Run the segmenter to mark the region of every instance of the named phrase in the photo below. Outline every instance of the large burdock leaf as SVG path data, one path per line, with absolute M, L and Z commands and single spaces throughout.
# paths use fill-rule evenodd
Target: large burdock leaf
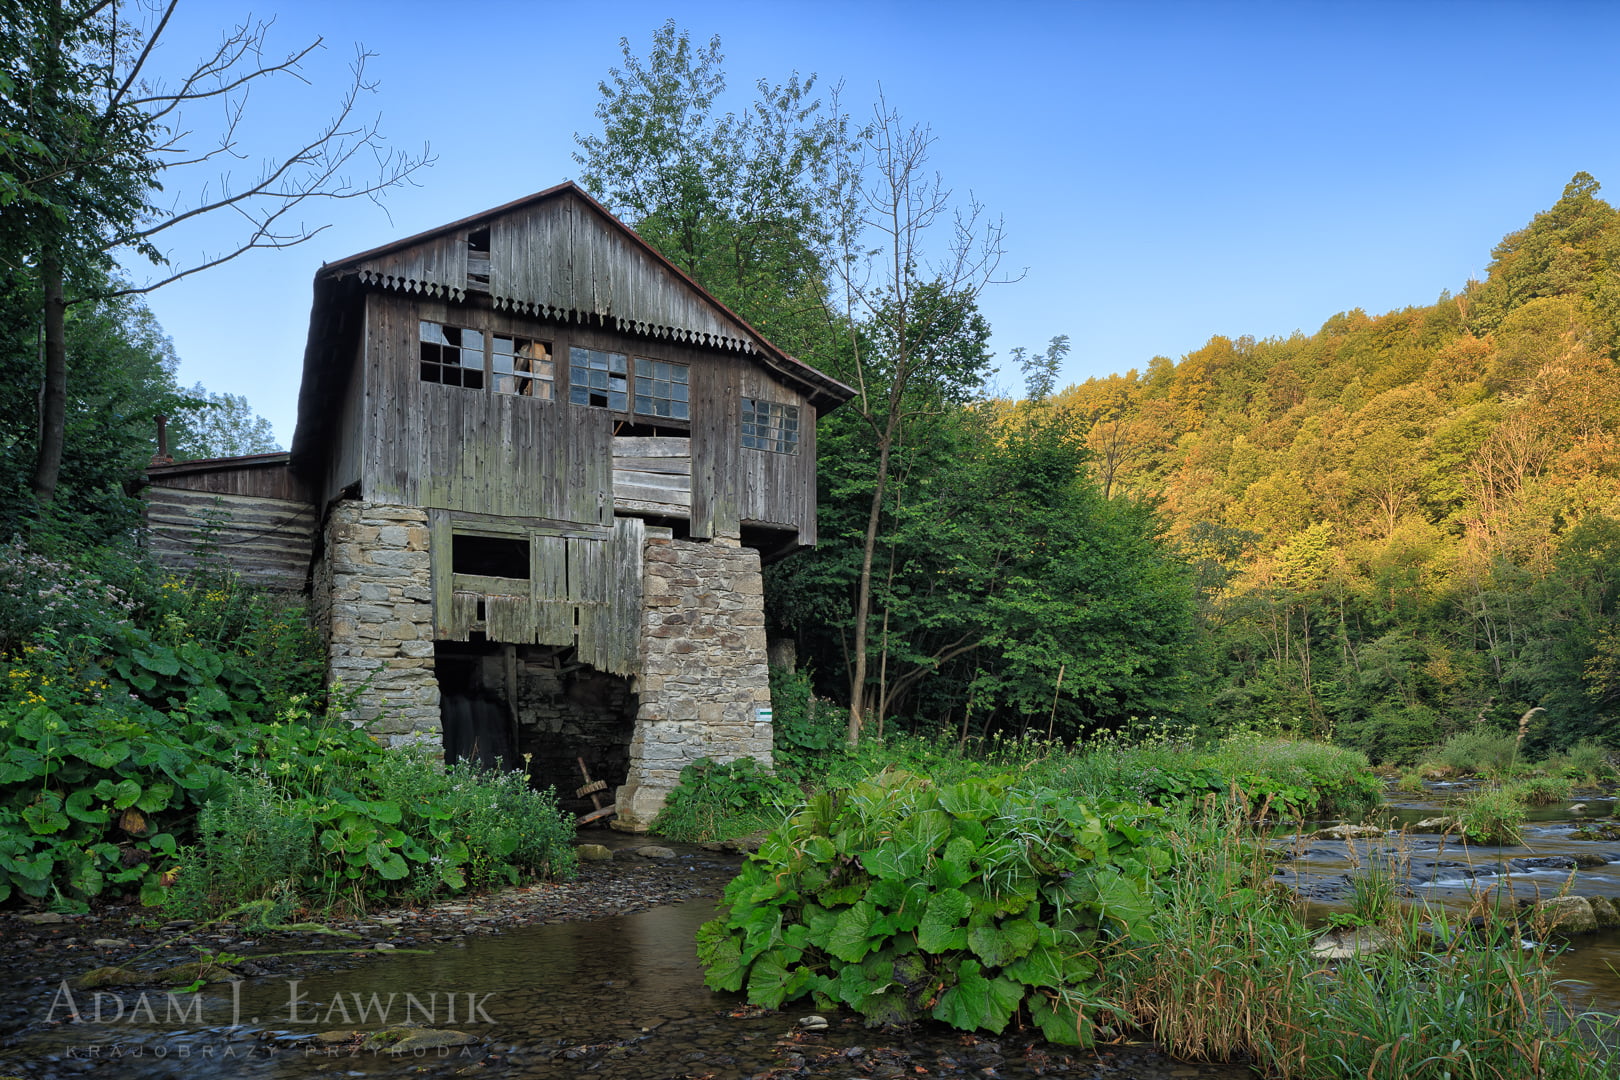
M 1037 925 L 1022 918 L 1005 920 L 998 925 L 993 923 L 974 927 L 968 932 L 968 946 L 976 956 L 988 966 L 1001 967 L 1028 954 L 1037 942 Z
M 840 912 L 828 939 L 826 950 L 839 959 L 851 963 L 859 961 L 878 944 L 872 937 L 878 911 L 869 901 L 863 900 Z
M 1092 1043 L 1091 1025 L 1078 1007 L 1059 1000 L 1052 1000 L 1043 995 L 1032 995 L 1029 1012 L 1047 1041 L 1062 1045 L 1088 1046 Z
M 976 961 L 964 958 L 957 970 L 957 983 L 942 995 L 932 1011 L 934 1017 L 961 1030 L 987 1030 L 993 1033 L 1001 1032 L 1022 1000 L 1024 993 L 1024 986 L 1000 976 L 987 978 Z
M 801 996 L 807 989 L 812 972 L 803 965 L 789 966 L 792 962 L 785 950 L 773 949 L 759 956 L 751 966 L 748 982 L 748 999 L 750 1003 L 772 1009 L 779 1008 L 783 1002 Z
M 946 889 L 935 894 L 929 899 L 917 932 L 918 945 L 926 951 L 936 953 L 965 948 L 967 944 L 967 929 L 963 924 L 972 910 L 972 902 L 967 895 L 956 889 Z
M 703 923 L 698 932 L 696 940 L 698 957 L 705 970 L 705 985 L 712 990 L 734 992 L 741 989 L 748 968 L 741 959 L 741 943 L 738 937 L 727 929 L 719 918 Z

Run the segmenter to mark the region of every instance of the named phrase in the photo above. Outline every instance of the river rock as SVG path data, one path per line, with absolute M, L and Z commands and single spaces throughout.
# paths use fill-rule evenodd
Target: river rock
M 1560 896 L 1542 900 L 1532 904 L 1535 919 L 1550 931 L 1565 935 L 1595 932 L 1599 928 L 1596 916 L 1589 899 L 1579 896 Z
M 1354 838 L 1368 838 L 1384 836 L 1386 831 L 1382 827 L 1367 825 L 1341 824 L 1322 829 L 1312 834 L 1311 839 L 1327 839 L 1346 840 Z
M 362 1052 L 380 1050 L 391 1055 L 407 1054 L 420 1050 L 469 1045 L 477 1041 L 475 1037 L 463 1032 L 444 1029 L 394 1027 L 375 1032 L 366 1038 L 359 1048 Z
M 664 860 L 678 858 L 677 852 L 669 848 L 653 845 L 637 848 L 635 853 L 643 858 Z
M 1587 804 L 1583 803 L 1575 803 L 1568 808 L 1570 813 L 1575 814 L 1584 814 L 1588 808 Z
M 1577 853 L 1571 856 L 1579 869 L 1592 869 L 1608 865 L 1610 860 L 1605 856 L 1589 853 Z
M 1608 897 L 1595 896 L 1586 898 L 1592 910 L 1599 929 L 1611 929 L 1620 926 L 1620 908 Z
M 613 857 L 612 849 L 600 844 L 581 844 L 576 847 L 576 853 L 582 861 L 611 861 Z
M 1374 955 L 1392 947 L 1395 939 L 1388 932 L 1376 927 L 1361 926 L 1353 928 L 1331 930 L 1319 937 L 1312 946 L 1312 956 L 1319 960 L 1342 960 Z
M 1418 832 L 1445 832 L 1455 827 L 1456 823 L 1455 818 L 1448 816 L 1439 816 L 1424 819 L 1412 825 L 1411 830 Z
M 808 1031 L 823 1031 L 829 1028 L 829 1022 L 825 1017 L 818 1015 L 809 1015 L 798 1019 L 798 1026 L 802 1029 Z
M 68 921 L 64 915 L 56 912 L 38 912 L 20 916 L 20 921 L 35 925 L 60 924 Z

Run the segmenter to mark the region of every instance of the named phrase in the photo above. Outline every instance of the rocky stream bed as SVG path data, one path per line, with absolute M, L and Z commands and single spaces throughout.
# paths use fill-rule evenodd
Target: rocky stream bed
M 328 927 L 353 937 L 311 932 L 244 936 L 233 927 L 157 921 L 140 908 L 105 908 L 86 916 L 0 914 L 0 1079 L 236 1077 L 482 1076 L 512 1078 L 612 1077 L 618 1080 L 965 1077 L 1016 1080 L 1048 1076 L 1151 1079 L 1248 1077 L 1243 1067 L 1178 1063 L 1144 1042 L 1074 1052 L 1020 1032 L 988 1039 L 929 1025 L 870 1031 L 854 1017 L 762 1010 L 704 988 L 691 939 L 741 861 L 736 851 L 647 844 L 646 839 L 595 833 L 612 858 L 584 862 L 575 882 L 510 889 L 467 902 L 385 911 Z M 225 953 L 231 976 L 193 990 L 199 958 Z M 110 968 L 131 973 L 93 987 L 80 982 L 87 973 Z

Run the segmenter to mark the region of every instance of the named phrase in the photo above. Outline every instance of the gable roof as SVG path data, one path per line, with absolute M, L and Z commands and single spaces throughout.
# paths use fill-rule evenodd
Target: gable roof
M 591 321 L 620 331 L 739 352 L 796 386 L 819 411 L 827 411 L 853 397 L 852 389 L 781 351 L 637 235 L 571 180 L 506 204 L 325 265 L 315 274 L 314 295 L 292 453 L 295 464 L 309 464 L 330 437 L 334 412 L 357 354 L 356 300 L 368 288 L 412 293 L 459 302 L 466 298 L 469 261 L 468 233 L 489 229 L 488 295 L 496 309 L 562 321 Z

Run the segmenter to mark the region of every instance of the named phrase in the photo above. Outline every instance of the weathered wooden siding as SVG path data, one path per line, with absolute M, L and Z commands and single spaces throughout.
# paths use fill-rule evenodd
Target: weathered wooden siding
M 740 365 L 737 372 L 737 396 L 799 407 L 799 444 L 795 454 L 741 447 L 740 416 L 737 431 L 737 489 L 739 518 L 745 523 L 798 529 L 801 544 L 814 544 L 816 531 L 815 410 L 801 393 L 786 386 L 754 365 Z
M 604 410 L 567 405 L 565 377 L 557 380 L 554 401 L 423 382 L 418 376 L 418 325 L 422 319 L 494 332 L 546 337 L 531 323 L 495 313 L 454 309 L 442 304 L 419 304 L 375 293 L 369 298 L 366 369 L 371 390 L 367 396 L 363 486 L 368 498 L 431 508 L 602 525 L 612 523 L 611 415 Z
M 366 375 L 365 366 L 357 356 L 350 365 L 347 383 L 342 390 L 342 397 L 332 435 L 331 449 L 316 494 L 316 505 L 324 507 L 344 490 L 362 480 L 362 452 L 366 442 L 369 419 L 365 405 Z
M 457 300 L 463 299 L 467 283 L 467 236 L 463 231 L 432 238 L 404 249 L 387 253 L 363 262 L 357 269 L 363 282 L 413 294 Z
M 689 517 L 692 497 L 692 464 L 690 439 L 674 437 L 616 437 L 612 440 L 614 507 L 619 513 L 644 513 L 681 518 Z
M 558 522 L 519 521 L 433 509 L 429 514 L 435 637 L 465 642 L 475 630 L 496 642 L 577 647 L 579 661 L 603 671 L 629 676 L 639 670 L 642 547 L 646 533 L 640 519 L 620 518 L 609 527 L 572 525 Z M 456 534 L 528 539 L 530 555 L 528 579 L 454 573 L 452 558 L 454 541 Z
M 352 425 L 360 429 L 362 485 L 368 499 L 454 511 L 608 525 L 618 512 L 689 518 L 693 537 L 739 537 L 743 523 L 797 531 L 806 543 L 815 533 L 814 410 L 803 394 L 744 357 L 691 346 L 637 339 L 601 328 L 556 324 L 475 307 L 375 293 L 367 299 L 364 409 Z M 614 430 L 626 418 L 606 409 L 569 404 L 568 351 L 575 345 L 667 360 L 690 368 L 690 437 L 644 435 L 646 454 L 615 448 Z M 419 375 L 419 324 L 422 320 L 545 341 L 553 357 L 552 399 L 524 397 L 422 381 Z M 739 395 L 800 407 L 800 441 L 798 454 L 742 449 Z M 683 457 L 662 443 L 686 443 L 685 461 L 661 460 Z
M 555 319 L 596 316 L 615 329 L 659 339 L 751 352 L 757 348 L 752 336 L 739 323 L 726 316 L 628 236 L 575 196 L 562 196 L 494 220 L 490 233 L 490 291 L 498 308 Z
M 314 507 L 306 501 L 255 494 L 240 494 L 191 488 L 153 485 L 144 492 L 148 546 L 160 564 L 181 574 L 197 566 L 200 552 L 211 550 L 248 582 L 269 588 L 297 591 L 304 588 L 312 552 L 315 521 Z

